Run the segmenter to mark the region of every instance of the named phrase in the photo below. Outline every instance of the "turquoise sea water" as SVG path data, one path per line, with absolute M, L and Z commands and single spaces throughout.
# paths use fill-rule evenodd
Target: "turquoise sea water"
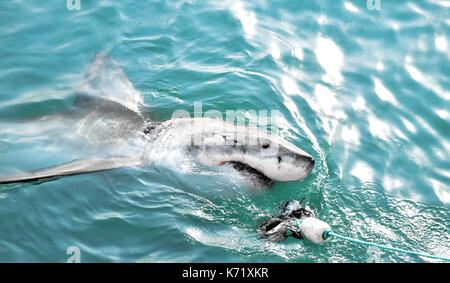
M 341 234 L 450 257 L 450 45 L 450 2 L 442 0 L 399 1 L 380 0 L 381 10 L 368 9 L 365 1 L 95 1 L 81 0 L 81 10 L 68 10 L 65 1 L 6 1 L 0 2 L 0 175 L 4 176 L 94 155 L 98 148 L 85 144 L 86 139 L 64 116 L 72 105 L 77 88 L 83 81 L 83 73 L 95 53 L 103 51 L 119 63 L 148 106 L 147 113 L 153 119 L 169 119 L 173 111 L 183 109 L 192 112 L 194 102 L 202 102 L 204 110 L 279 110 L 282 116 L 277 125 L 281 136 L 314 155 L 317 167 L 304 182 L 276 183 L 271 189 L 249 190 L 239 182 L 239 176 L 222 169 L 196 167 L 172 157 L 157 165 L 69 177 L 39 184 L 0 185 L 0 262 L 64 262 L 71 256 L 66 253 L 69 247 L 79 248 L 82 262 L 373 262 L 420 262 L 433 260 L 378 250 L 333 239 L 322 246 L 292 239 L 279 243 L 269 243 L 258 238 L 256 228 L 265 216 L 276 213 L 279 202 L 302 197 L 313 212 Z

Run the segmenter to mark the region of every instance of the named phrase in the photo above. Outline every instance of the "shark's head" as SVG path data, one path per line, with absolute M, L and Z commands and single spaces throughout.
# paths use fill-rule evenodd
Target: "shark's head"
M 314 167 L 315 162 L 311 155 L 292 144 L 274 135 L 272 135 L 260 130 L 236 126 L 224 131 L 215 131 L 204 133 L 199 141 L 198 139 L 199 144 L 193 143 L 201 161 L 207 165 L 214 165 L 233 164 L 236 169 L 258 174 L 273 181 L 287 181 L 302 180 L 310 174 Z

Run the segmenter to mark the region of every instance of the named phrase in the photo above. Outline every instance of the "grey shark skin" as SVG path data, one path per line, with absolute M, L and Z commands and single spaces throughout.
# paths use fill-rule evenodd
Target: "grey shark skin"
M 140 151 L 124 156 L 106 156 L 74 161 L 60 165 L 8 177 L 0 177 L 0 184 L 37 181 L 60 177 L 109 170 L 123 167 L 138 166 L 150 163 L 161 156 L 162 151 L 170 152 L 175 150 L 184 154 L 188 153 L 201 163 L 208 166 L 230 165 L 255 183 L 270 186 L 273 181 L 287 181 L 302 180 L 310 174 L 314 166 L 314 159 L 305 151 L 282 139 L 259 129 L 231 124 L 220 119 L 206 118 L 181 118 L 158 122 L 148 121 L 140 111 L 144 106 L 143 98 L 133 86 L 121 68 L 110 58 L 101 54 L 97 54 L 87 69 L 85 76 L 86 82 L 78 89 L 75 104 L 84 114 L 77 126 L 77 131 L 93 144 L 99 141 L 103 144 L 120 140 L 136 144 Z

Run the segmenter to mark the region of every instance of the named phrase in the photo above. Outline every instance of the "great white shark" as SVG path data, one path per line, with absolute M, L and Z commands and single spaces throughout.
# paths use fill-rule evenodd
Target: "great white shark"
M 256 128 L 229 123 L 220 119 L 206 118 L 179 118 L 162 121 L 151 121 L 140 111 L 145 107 L 142 96 L 134 87 L 120 66 L 108 56 L 97 54 L 88 67 L 85 76 L 85 81 L 77 91 L 74 106 L 81 115 L 77 124 L 77 131 L 88 139 L 94 147 L 97 142 L 114 144 L 116 140 L 122 139 L 134 143 L 139 150 L 122 154 L 119 149 L 114 155 L 102 155 L 85 159 L 76 160 L 63 164 L 6 177 L 0 177 L 0 184 L 38 181 L 68 176 L 142 165 L 150 163 L 164 150 L 175 150 L 190 155 L 200 163 L 209 166 L 230 165 L 252 181 L 264 185 L 270 185 L 275 181 L 289 181 L 302 180 L 310 174 L 314 167 L 314 159 L 310 154 L 278 136 Z

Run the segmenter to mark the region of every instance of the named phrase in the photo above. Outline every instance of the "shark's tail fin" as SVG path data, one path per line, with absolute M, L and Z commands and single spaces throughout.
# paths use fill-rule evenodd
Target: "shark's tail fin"
M 83 160 L 76 160 L 56 166 L 37 170 L 10 177 L 0 177 L 0 184 L 4 184 L 39 181 L 56 178 L 64 176 L 68 176 L 115 169 L 123 167 L 127 167 L 139 165 L 141 161 L 137 158 L 123 157 L 105 157 L 103 158 L 95 158 Z

